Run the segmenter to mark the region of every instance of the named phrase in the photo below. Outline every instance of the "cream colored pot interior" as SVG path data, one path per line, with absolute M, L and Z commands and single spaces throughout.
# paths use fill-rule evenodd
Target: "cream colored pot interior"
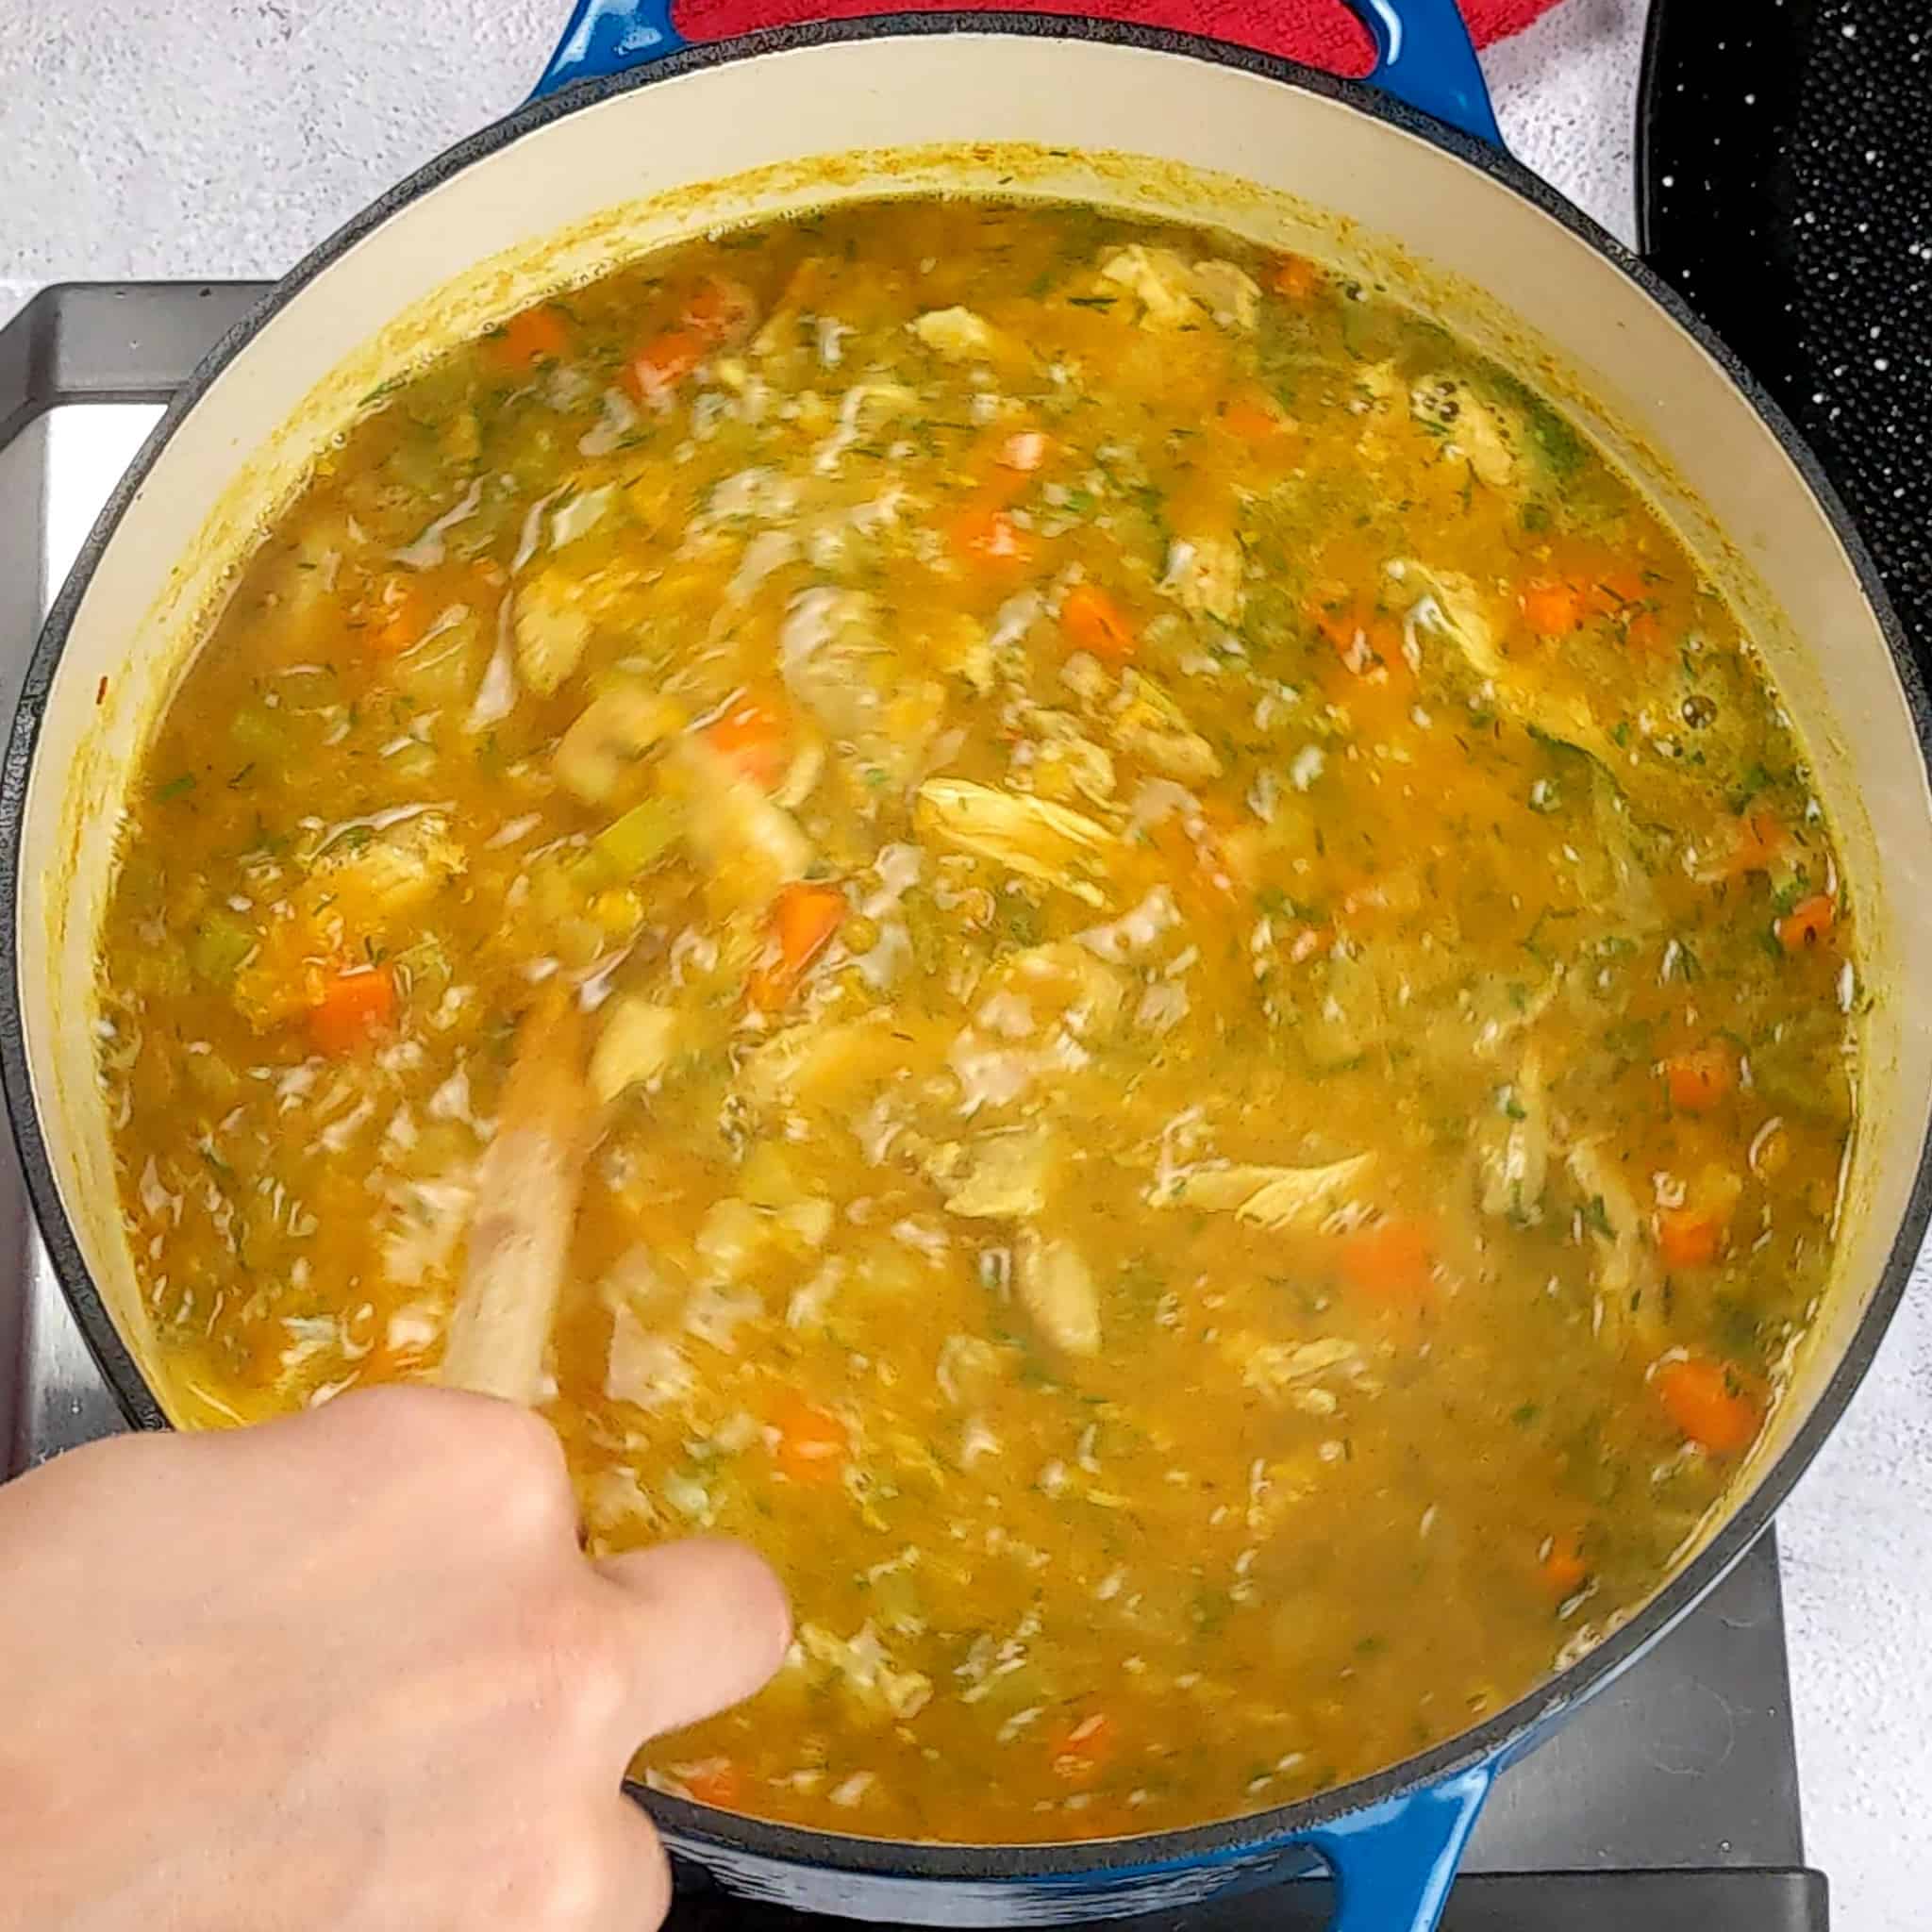
M 1932 1034 L 1910 1018 L 1907 990 L 1932 983 L 1932 817 L 1914 727 L 1881 634 L 1844 552 L 1791 461 L 1705 353 L 1586 242 L 1477 169 L 1366 114 L 1244 72 L 1114 44 L 969 34 L 817 45 L 694 74 L 607 100 L 540 127 L 411 200 L 294 296 L 225 370 L 167 444 L 105 553 L 75 617 L 47 713 L 27 805 L 22 891 L 23 980 L 31 1072 L 62 1196 L 94 1276 L 140 1359 L 152 1356 L 118 1216 L 106 1123 L 92 1071 L 92 956 L 127 771 L 235 558 L 370 388 L 437 343 L 511 313 L 542 287 L 571 281 L 691 228 L 846 197 L 941 189 L 1081 197 L 1194 219 L 1345 262 L 1438 313 L 1553 387 L 1660 503 L 1697 557 L 1740 601 L 1799 724 L 1856 887 L 1874 1004 L 1863 1091 L 1864 1125 L 1848 1191 L 1841 1284 L 1760 1467 L 1783 1446 L 1828 1376 L 1877 1282 L 1914 1181 L 1932 1088 Z

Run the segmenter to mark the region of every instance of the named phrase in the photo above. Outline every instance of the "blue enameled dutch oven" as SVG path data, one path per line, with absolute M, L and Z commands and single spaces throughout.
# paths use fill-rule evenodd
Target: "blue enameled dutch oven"
M 658 0 L 583 0 L 533 99 L 397 187 L 303 262 L 199 370 L 104 513 L 50 619 L 28 675 L 4 773 L 6 942 L 12 974 L 0 1060 L 37 1210 L 80 1325 L 133 1421 L 187 1422 L 163 1389 L 122 1230 L 92 1048 L 92 952 L 124 790 L 148 728 L 239 555 L 373 385 L 428 350 L 495 323 L 546 290 L 699 228 L 882 192 L 983 192 L 1082 198 L 1221 227 L 1345 264 L 1532 372 L 1643 486 L 1750 622 L 1806 743 L 1858 896 L 1868 1023 L 1837 1282 L 1768 1436 L 1668 1584 L 1621 1627 L 1579 1627 L 1560 1671 L 1521 1701 L 1424 1755 L 1305 1802 L 1186 1831 L 1054 1847 L 902 1843 L 786 1828 L 642 1792 L 673 1847 L 741 1890 L 822 1911 L 925 1923 L 1053 1923 L 1172 1907 L 1325 1861 L 1340 1877 L 1338 1924 L 1350 1932 L 1419 1932 L 1433 1925 L 1491 1781 L 1679 1620 L 1744 1552 L 1834 1424 L 1877 1345 L 1928 1219 L 1922 1171 L 1932 1094 L 1932 1029 L 1913 1023 L 1896 990 L 1932 984 L 1932 854 L 1924 694 L 1856 532 L 1792 429 L 1668 289 L 1502 151 L 1475 61 L 1450 0 L 1353 0 L 1379 51 L 1367 84 L 1343 82 L 1239 48 L 1116 24 L 1008 13 L 852 20 L 687 48 Z

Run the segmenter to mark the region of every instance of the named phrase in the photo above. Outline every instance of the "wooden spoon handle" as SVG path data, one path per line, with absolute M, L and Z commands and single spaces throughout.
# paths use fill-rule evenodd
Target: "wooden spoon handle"
M 585 1074 L 582 1017 L 566 988 L 548 982 L 523 1023 L 499 1110 L 496 1131 L 478 1166 L 476 1204 L 470 1226 L 462 1281 L 440 1374 L 445 1385 L 531 1405 L 541 1393 L 543 1360 L 561 1286 L 577 1205 L 592 1108 Z

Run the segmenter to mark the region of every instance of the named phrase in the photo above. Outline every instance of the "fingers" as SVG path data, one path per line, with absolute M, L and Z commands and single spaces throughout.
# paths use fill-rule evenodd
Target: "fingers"
M 699 1540 L 666 1544 L 605 1559 L 595 1565 L 602 1582 L 624 1599 L 635 1701 L 624 1714 L 637 1741 L 695 1722 L 744 1699 L 763 1685 L 782 1662 L 791 1640 L 791 1617 L 781 1586 L 768 1565 L 743 1545 L 721 1541 Z

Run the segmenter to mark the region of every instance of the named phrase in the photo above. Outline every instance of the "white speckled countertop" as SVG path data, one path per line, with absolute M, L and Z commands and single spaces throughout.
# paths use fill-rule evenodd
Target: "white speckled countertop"
M 518 100 L 533 79 L 566 12 L 565 0 L 0 0 L 0 321 L 45 281 L 79 278 L 272 276 L 392 180 Z M 1808 1858 L 1830 1875 L 1839 1932 L 1924 1932 L 1932 1917 L 1932 1278 L 1923 1261 L 1906 1304 L 1855 1406 L 1780 1520 Z M 1632 236 L 1633 108 L 1645 0 L 1567 0 L 1541 25 L 1485 57 L 1504 130 L 1518 156 L 1625 240 Z

